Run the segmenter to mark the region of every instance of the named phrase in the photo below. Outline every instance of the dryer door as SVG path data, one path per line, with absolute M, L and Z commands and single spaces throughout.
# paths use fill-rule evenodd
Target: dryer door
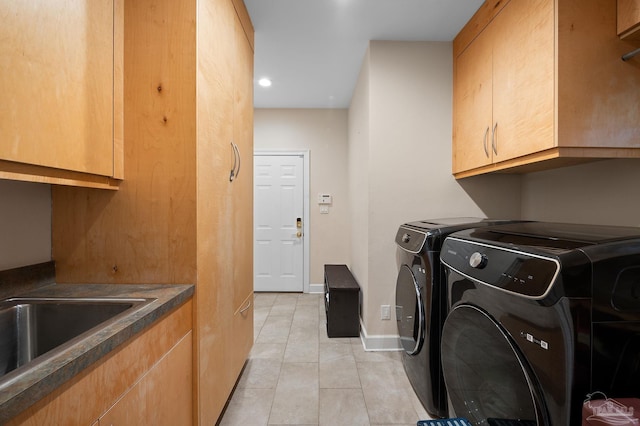
M 396 287 L 396 317 L 400 339 L 403 347 L 407 354 L 412 355 L 417 354 L 423 345 L 425 326 L 425 311 L 419 285 L 410 267 L 405 264 L 401 266 L 398 276 Z
M 500 325 L 484 312 L 475 306 L 462 304 L 451 311 L 444 324 L 442 342 L 442 366 L 450 402 L 456 416 L 465 417 L 476 425 L 500 425 L 504 424 L 533 425 L 549 425 L 544 412 L 526 362 Z

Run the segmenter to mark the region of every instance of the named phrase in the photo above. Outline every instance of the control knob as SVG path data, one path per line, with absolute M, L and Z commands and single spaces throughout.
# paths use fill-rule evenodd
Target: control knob
M 402 237 L 402 241 L 403 243 L 407 243 L 409 242 L 411 238 L 410 239 L 410 234 L 406 233 L 405 234 L 404 233 Z
M 485 255 L 478 252 L 474 252 L 470 257 L 469 260 L 469 264 L 472 268 L 481 269 L 485 267 L 487 263 L 487 258 Z

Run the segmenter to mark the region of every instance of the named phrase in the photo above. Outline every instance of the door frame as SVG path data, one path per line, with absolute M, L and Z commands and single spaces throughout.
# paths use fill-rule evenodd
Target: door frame
M 310 265 L 309 260 L 310 246 L 309 241 L 310 237 L 309 216 L 310 218 L 309 203 L 309 180 L 310 150 L 293 151 L 283 150 L 284 151 L 266 150 L 254 150 L 254 156 L 303 156 L 303 162 L 303 222 L 303 293 L 310 293 Z M 255 235 L 254 237 L 254 245 L 255 243 Z

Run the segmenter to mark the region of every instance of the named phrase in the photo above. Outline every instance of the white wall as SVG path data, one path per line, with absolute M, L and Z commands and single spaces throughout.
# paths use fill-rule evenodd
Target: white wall
M 41 184 L 0 180 L 0 270 L 4 270 L 27 265 L 50 261 L 51 257 L 51 194 L 49 185 Z
M 310 247 L 310 284 L 322 284 L 324 279 L 323 265 L 332 263 L 349 264 L 350 246 L 348 227 L 349 198 L 348 194 L 347 155 L 347 109 L 256 109 L 254 113 L 254 150 L 294 151 L 309 150 L 310 154 Z M 318 193 L 329 193 L 333 195 L 333 203 L 329 208 L 329 214 L 320 214 L 316 199 Z
M 520 177 L 505 175 L 467 179 L 464 183 L 458 182 L 451 175 L 452 106 L 452 43 L 432 42 L 405 42 L 371 41 L 349 111 L 349 162 L 352 191 L 352 270 L 363 290 L 362 321 L 368 335 L 396 335 L 397 331 L 395 319 L 380 320 L 380 305 L 395 305 L 396 270 L 394 237 L 399 225 L 405 222 L 422 219 L 452 216 L 483 216 L 520 217 Z
M 524 175 L 522 183 L 522 216 L 526 219 L 563 222 L 631 226 L 640 226 L 640 159 L 617 159 L 603 161 Z

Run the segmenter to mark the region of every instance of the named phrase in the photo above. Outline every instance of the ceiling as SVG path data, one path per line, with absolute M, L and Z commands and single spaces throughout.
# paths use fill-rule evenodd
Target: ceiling
M 254 103 L 255 108 L 348 108 L 369 40 L 422 41 L 451 41 L 484 0 L 244 0 L 255 28 Z M 272 79 L 272 86 L 267 88 L 259 86 L 257 82 L 262 76 Z

